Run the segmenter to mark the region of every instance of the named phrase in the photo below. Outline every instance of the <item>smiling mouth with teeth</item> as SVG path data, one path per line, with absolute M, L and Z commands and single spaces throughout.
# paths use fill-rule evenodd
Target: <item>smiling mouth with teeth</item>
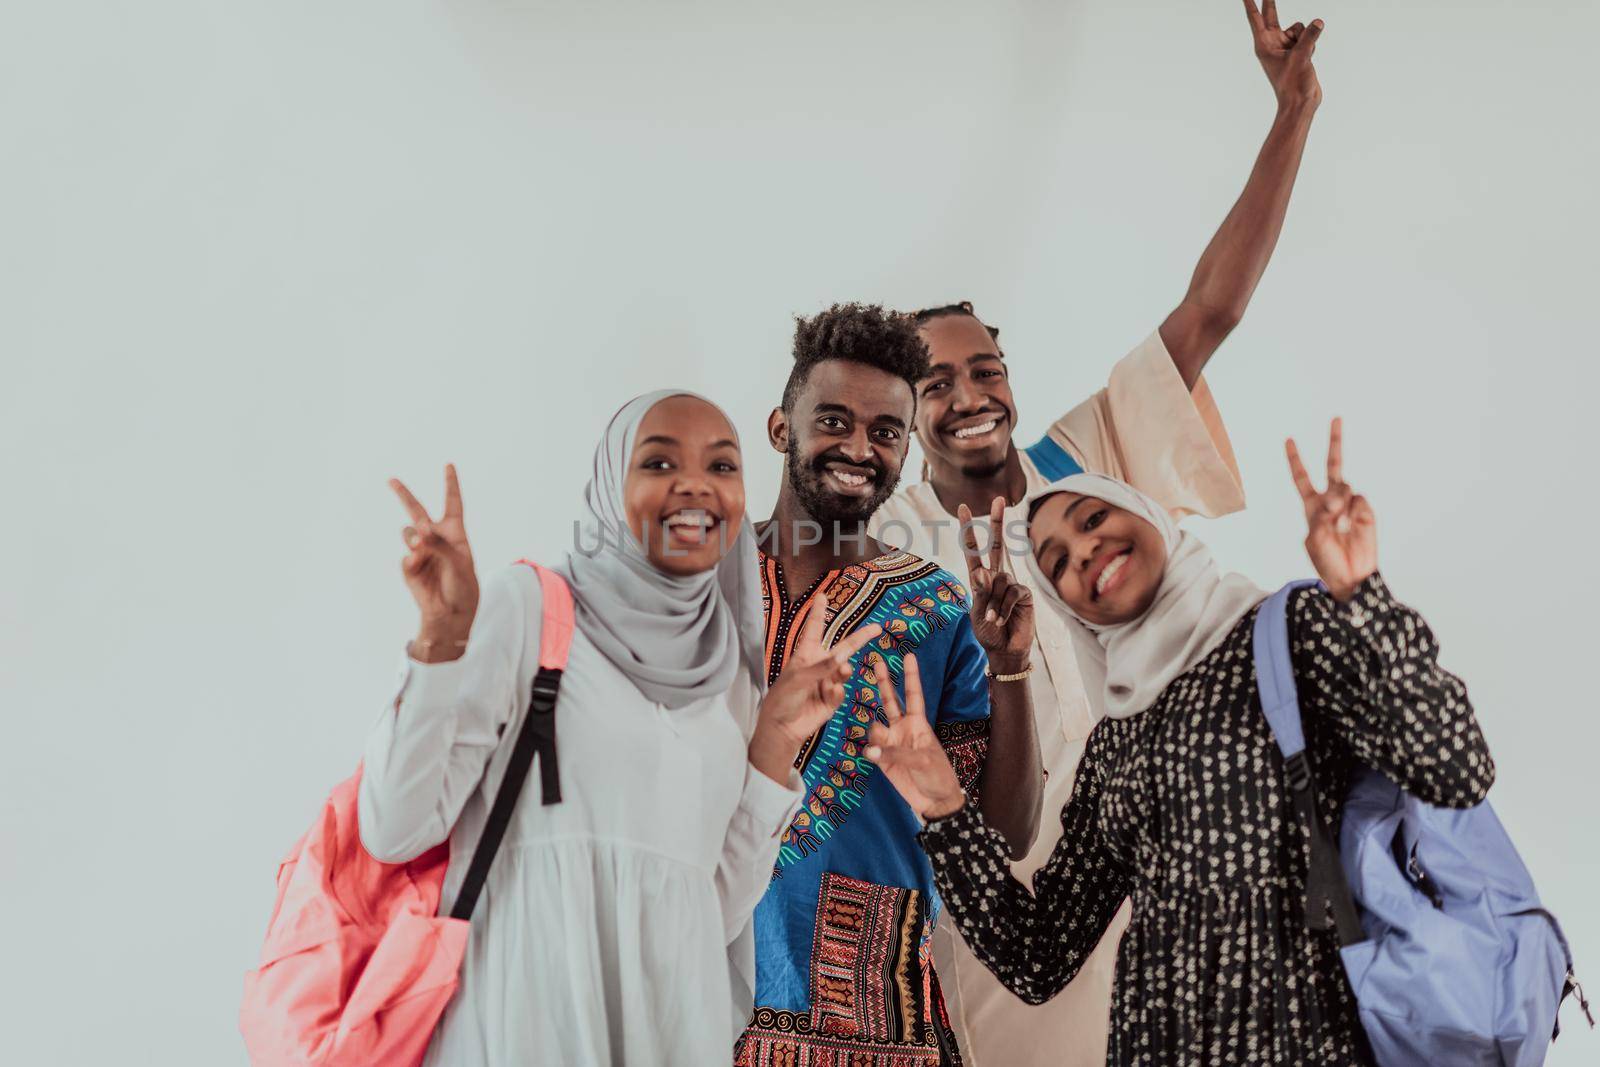
M 830 463 L 825 469 L 827 474 L 840 486 L 846 489 L 855 490 L 866 488 L 873 484 L 875 480 L 870 474 L 853 471 Z
M 702 510 L 695 509 L 678 511 L 668 516 L 663 522 L 664 529 L 680 540 L 697 544 L 705 543 L 711 530 L 717 525 L 719 520 L 714 516 Z
M 993 431 L 998 425 L 998 417 L 983 423 L 955 430 L 951 435 L 959 439 L 967 439 L 985 435 Z
M 1129 552 L 1124 552 L 1115 557 L 1103 567 L 1096 579 L 1094 590 L 1096 597 L 1100 596 L 1113 578 L 1127 563 L 1129 556 Z

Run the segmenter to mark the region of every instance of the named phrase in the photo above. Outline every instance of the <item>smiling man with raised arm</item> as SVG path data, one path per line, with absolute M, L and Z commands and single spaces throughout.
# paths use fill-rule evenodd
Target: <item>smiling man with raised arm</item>
M 926 309 L 914 315 L 931 353 L 931 373 L 919 383 L 916 432 L 927 462 L 926 479 L 897 493 L 874 517 L 874 534 L 962 573 L 955 517 L 964 506 L 982 513 L 996 495 L 1004 498 L 1008 540 L 1024 494 L 1080 469 L 1128 480 L 1175 514 L 1219 515 L 1242 509 L 1244 498 L 1232 449 L 1201 371 L 1244 313 L 1278 239 L 1321 90 L 1311 60 L 1323 23 L 1281 27 L 1274 0 L 1261 9 L 1244 0 L 1255 51 L 1277 98 L 1276 114 L 1243 192 L 1203 253 L 1185 295 L 1156 331 L 1113 367 L 1108 386 L 1058 419 L 1037 443 L 1021 448 L 1012 440 L 1018 411 L 996 329 L 982 322 L 968 303 Z M 999 985 L 946 923 L 935 933 L 933 950 L 968 1067 L 1084 1067 L 1105 1062 L 1111 984 L 1117 941 L 1126 922 L 1125 908 L 1076 980 L 1047 1005 L 1030 1007 Z M 1039 617 L 1031 683 L 1045 782 L 1045 810 L 1058 812 L 1071 792 L 1074 774 L 1093 723 L 1068 635 L 1048 613 Z M 1059 824 L 1047 819 L 1032 848 L 1012 869 L 1025 883 L 1042 866 L 1062 833 Z M 1029 571 L 1009 557 L 1003 565 L 1012 579 L 1028 587 Z

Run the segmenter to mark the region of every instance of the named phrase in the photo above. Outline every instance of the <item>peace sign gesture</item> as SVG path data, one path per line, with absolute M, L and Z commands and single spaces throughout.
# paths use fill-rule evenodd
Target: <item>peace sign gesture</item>
M 1331 424 L 1327 463 L 1328 488 L 1322 492 L 1317 491 L 1301 459 L 1297 446 L 1291 437 L 1285 444 L 1292 477 L 1303 502 L 1309 529 L 1305 545 L 1314 567 L 1335 598 L 1341 601 L 1349 600 L 1360 583 L 1377 571 L 1377 546 L 1375 513 L 1366 498 L 1354 492 L 1342 477 L 1342 419 L 1335 418 Z
M 858 628 L 829 649 L 824 642 L 826 609 L 821 603 L 814 603 L 807 613 L 801 632 L 780 676 L 771 686 L 762 702 L 757 728 L 775 731 L 774 738 L 786 745 L 790 761 L 799 746 L 828 721 L 844 700 L 844 684 L 852 674 L 851 660 L 855 653 L 882 632 L 881 625 L 871 624 Z
M 887 667 L 880 663 L 877 668 L 877 681 L 886 722 L 872 725 L 864 754 L 878 766 L 909 805 L 923 818 L 936 818 L 953 813 L 965 803 L 966 798 L 953 767 L 928 722 L 915 654 L 907 654 L 904 659 L 905 696 L 906 706 L 903 712 Z
M 1014 673 L 1026 667 L 1034 637 L 1034 607 L 1030 591 L 1001 569 L 1005 548 L 1002 535 L 1005 498 L 997 495 L 992 502 L 989 517 L 989 542 L 987 553 L 979 553 L 972 511 L 963 503 L 958 509 L 970 587 L 970 613 L 974 634 L 989 656 L 991 669 L 999 673 Z
M 410 551 L 401 561 L 402 575 L 419 608 L 421 616 L 418 640 L 413 643 L 413 655 L 428 662 L 458 657 L 467 640 L 478 603 L 479 590 L 465 529 L 460 489 L 454 465 L 445 466 L 445 502 L 443 514 L 435 520 L 402 482 L 392 478 L 389 483 L 408 513 L 412 522 L 401 533 Z
M 1311 62 L 1324 25 L 1321 19 L 1314 19 L 1309 27 L 1297 22 L 1286 29 L 1280 27 L 1276 0 L 1265 0 L 1258 11 L 1255 0 L 1243 0 L 1254 40 L 1255 52 L 1281 105 L 1300 104 L 1315 108 L 1321 101 L 1321 89 Z
M 825 609 L 819 602 L 808 611 L 800 634 L 783 670 L 762 699 L 748 751 L 751 764 L 774 781 L 787 783 L 800 746 L 829 721 L 844 699 L 844 683 L 852 674 L 850 660 L 856 652 L 881 633 L 881 626 L 874 623 L 857 629 L 830 650 L 824 643 Z

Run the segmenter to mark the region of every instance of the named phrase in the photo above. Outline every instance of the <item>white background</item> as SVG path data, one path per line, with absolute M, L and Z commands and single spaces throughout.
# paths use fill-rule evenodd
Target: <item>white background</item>
M 357 757 L 364 731 L 384 703 L 413 614 L 396 569 L 402 513 L 383 483 L 398 474 L 436 504 L 443 461 L 458 463 L 480 566 L 560 552 L 602 421 L 629 395 L 664 384 L 702 389 L 732 410 L 746 439 L 752 511 L 764 516 L 780 474 L 761 429 L 787 372 L 791 317 L 845 298 L 914 306 L 968 298 L 1001 327 L 1029 434 L 1091 391 L 1179 299 L 1198 254 L 1240 189 L 1273 112 L 1238 0 L 960 4 L 189 2 L 9 4 L 0 43 L 0 357 L 0 460 L 3 478 L 0 1009 L 8 1064 L 242 1064 L 234 1011 L 272 901 L 274 864 Z M 1377 504 L 1385 573 L 1442 635 L 1446 663 L 1467 677 L 1500 768 L 1493 799 L 1600 994 L 1593 606 L 1599 593 L 1590 408 L 1597 384 L 1594 3 L 1287 1 L 1284 20 L 1326 18 L 1318 65 L 1326 92 L 1283 241 L 1249 314 L 1209 371 L 1247 480 L 1249 513 L 1199 527 L 1225 562 L 1268 584 L 1306 573 L 1300 517 L 1280 452 L 1292 432 L 1320 459 L 1326 418 L 1347 416 L 1349 475 Z M 1600 1048 L 1571 1007 L 1552 1064 L 1593 1064 Z

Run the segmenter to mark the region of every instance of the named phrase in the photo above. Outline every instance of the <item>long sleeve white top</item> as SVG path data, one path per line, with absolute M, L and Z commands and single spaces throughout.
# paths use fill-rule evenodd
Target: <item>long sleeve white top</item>
M 752 1011 L 753 963 L 749 919 L 770 878 L 781 837 L 803 797 L 797 778 L 782 786 L 750 765 L 741 722 L 753 722 L 757 690 L 742 672 L 730 693 L 672 710 L 650 701 L 578 631 L 574 637 L 556 711 L 562 803 L 543 807 L 535 764 L 473 914 L 460 986 L 435 1033 L 425 1064 L 451 1067 L 616 1064 L 702 1065 L 729 1061 L 732 1043 Z M 541 591 L 534 571 L 518 565 L 487 582 L 465 655 L 447 664 L 407 662 L 399 691 L 368 737 L 359 796 L 359 823 L 364 846 L 380 861 L 403 862 L 449 838 L 450 860 L 440 911 L 449 912 L 497 791 L 538 670 Z

